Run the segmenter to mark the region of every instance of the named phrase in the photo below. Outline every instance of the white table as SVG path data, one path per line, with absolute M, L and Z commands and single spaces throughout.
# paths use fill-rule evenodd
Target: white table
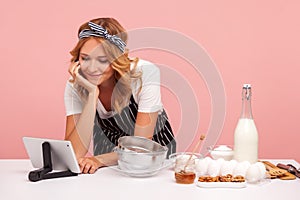
M 285 181 L 277 179 L 273 179 L 262 185 L 254 185 L 248 184 L 246 188 L 237 189 L 227 188 L 200 188 L 193 184 L 189 185 L 175 184 L 173 171 L 166 169 L 160 172 L 156 176 L 145 178 L 135 178 L 126 176 L 111 168 L 103 168 L 99 170 L 94 174 L 80 174 L 79 176 L 55 179 L 44 180 L 37 182 L 30 182 L 27 177 L 29 171 L 33 170 L 29 160 L 0 160 L 0 200 L 7 200 L 13 199 L 20 200 L 28 199 L 33 200 L 37 199 L 42 200 L 61 200 L 79 199 L 90 200 L 112 200 L 116 199 L 145 200 L 168 199 L 172 200 L 176 199 L 189 200 L 212 200 L 216 199 L 245 200 L 249 199 L 254 200 L 266 199 L 271 200 L 296 200 L 300 199 L 300 179 Z M 293 160 L 269 160 L 273 163 L 290 163 L 299 168 L 300 164 Z

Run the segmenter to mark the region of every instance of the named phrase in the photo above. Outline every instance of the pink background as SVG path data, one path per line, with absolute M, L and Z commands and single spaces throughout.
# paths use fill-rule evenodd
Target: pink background
M 237 0 L 219 1 L 180 1 L 169 1 L 153 0 L 141 4 L 140 0 L 124 1 L 102 1 L 97 0 L 79 1 L 66 1 L 54 0 L 47 3 L 35 0 L 19 1 L 11 0 L 2 5 L 0 15 L 1 32 L 0 43 L 2 77 L 0 79 L 0 90 L 1 94 L 0 115 L 0 158 L 28 158 L 22 142 L 22 136 L 46 137 L 60 139 L 64 137 L 65 122 L 63 96 L 65 83 L 68 76 L 67 70 L 70 57 L 69 53 L 77 40 L 76 35 L 78 26 L 89 19 L 98 17 L 111 16 L 119 20 L 124 27 L 129 30 L 146 27 L 160 27 L 175 30 L 191 38 L 203 46 L 216 64 L 223 80 L 226 93 L 226 118 L 222 133 L 218 141 L 219 144 L 233 144 L 233 134 L 241 109 L 241 88 L 243 83 L 251 83 L 253 87 L 253 113 L 259 133 L 259 158 L 288 158 L 300 161 L 299 147 L 300 131 L 299 121 L 300 107 L 300 80 L 298 76 L 300 69 L 300 16 L 299 12 L 300 2 L 296 0 L 269 0 L 261 1 L 257 0 L 241 1 Z M 203 83 L 189 69 L 183 71 L 185 63 L 177 57 L 168 53 L 150 50 L 144 50 L 136 53 L 146 59 L 171 66 L 179 70 L 188 80 L 200 99 L 199 105 L 202 117 L 199 131 L 207 130 L 211 110 L 209 95 Z M 177 96 L 163 88 L 163 100 L 176 134 L 180 126 L 180 102 L 171 100 Z

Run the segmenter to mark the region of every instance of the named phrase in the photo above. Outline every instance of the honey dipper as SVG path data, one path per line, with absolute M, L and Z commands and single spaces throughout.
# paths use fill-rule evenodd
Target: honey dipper
M 189 158 L 184 167 L 184 171 L 183 169 L 184 173 L 186 170 L 186 166 L 187 168 L 188 164 L 190 161 L 193 155 L 196 151 L 201 143 L 205 138 L 205 136 L 203 133 L 200 137 L 200 138 L 192 152 L 192 153 Z

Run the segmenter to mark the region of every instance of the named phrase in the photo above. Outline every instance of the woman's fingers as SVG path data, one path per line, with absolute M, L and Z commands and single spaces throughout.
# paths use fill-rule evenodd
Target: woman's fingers
M 97 169 L 94 163 L 86 163 L 83 170 L 83 173 L 88 173 L 92 174 L 95 173 L 96 169 Z
M 81 158 L 79 159 L 78 160 L 78 164 L 79 162 L 80 169 L 82 173 L 88 173 L 92 174 L 95 173 L 96 169 L 97 171 L 97 163 L 92 160 L 93 159 L 87 158 Z
M 71 75 L 75 74 L 73 72 L 75 67 L 77 67 L 75 66 L 79 64 L 76 62 L 72 62 L 69 67 L 68 71 Z
M 91 169 L 91 164 L 90 163 L 86 163 L 83 170 L 83 173 L 89 173 L 90 167 Z
M 81 173 L 83 171 L 84 165 L 83 161 L 84 159 L 83 158 L 79 158 L 78 161 L 78 162 L 80 169 Z
M 81 72 L 80 74 L 80 65 L 78 60 L 77 62 L 75 62 L 71 63 L 68 70 L 72 78 L 69 82 L 78 84 L 79 85 L 86 89 L 89 93 L 92 92 L 96 92 L 96 96 L 100 95 L 99 94 L 99 90 L 97 86 L 87 80 Z
M 74 73 L 76 76 L 80 76 L 79 72 L 80 66 L 81 65 L 77 65 L 74 69 Z
M 90 174 L 96 173 L 95 172 L 97 169 L 94 165 L 92 166 L 91 167 L 89 171 Z
M 79 61 L 75 62 L 74 62 L 70 64 L 68 71 L 72 77 L 74 79 L 69 82 L 74 82 L 76 78 L 76 69 L 78 68 L 79 70 L 80 64 L 79 66 Z

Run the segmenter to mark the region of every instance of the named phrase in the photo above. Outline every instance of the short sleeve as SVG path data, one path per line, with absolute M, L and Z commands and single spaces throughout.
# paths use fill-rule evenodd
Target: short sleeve
M 66 116 L 77 114 L 81 113 L 83 109 L 83 107 L 81 99 L 79 95 L 73 85 L 73 84 L 68 81 L 67 81 L 64 94 L 64 102 L 65 104 Z
M 136 102 L 137 100 L 138 108 L 138 112 L 142 112 L 146 113 L 153 112 L 160 112 L 164 109 L 163 108 L 161 101 L 160 84 L 160 72 L 158 67 L 152 63 L 147 61 L 139 61 L 138 68 L 137 70 L 141 70 L 142 72 L 142 88 L 140 92 L 138 92 L 139 90 L 139 85 L 141 84 L 137 84 L 133 91 L 134 91 L 135 95 L 134 95 Z

